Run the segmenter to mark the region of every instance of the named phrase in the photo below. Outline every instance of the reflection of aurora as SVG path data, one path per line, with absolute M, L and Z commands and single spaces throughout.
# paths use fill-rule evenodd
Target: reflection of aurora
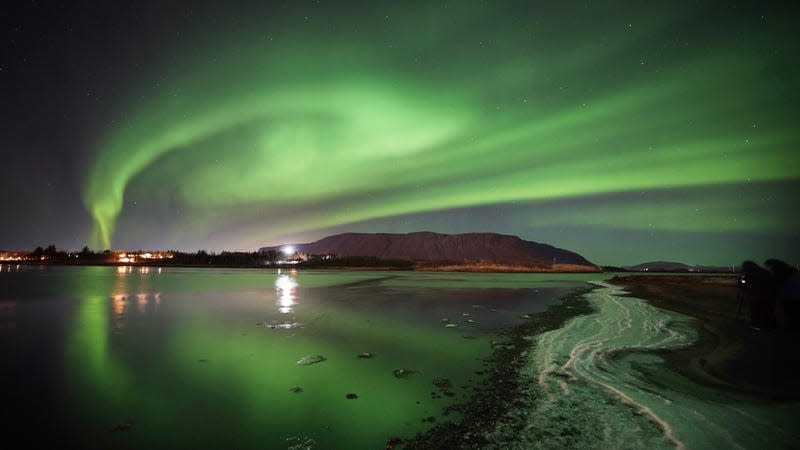
M 83 400 L 97 396 L 114 405 L 122 400 L 124 390 L 130 386 L 131 378 L 129 370 L 112 352 L 110 343 L 111 335 L 122 327 L 122 319 L 127 305 L 126 296 L 121 291 L 121 272 L 116 276 L 113 288 L 109 279 L 98 275 L 102 269 L 89 268 L 87 276 L 78 278 L 88 284 L 78 286 L 78 290 L 82 297 L 78 309 L 77 322 L 70 327 L 73 331 L 67 341 L 67 360 L 69 364 L 66 376 L 71 380 L 71 387 L 75 390 L 74 395 Z
M 125 320 L 132 302 L 136 304 L 138 313 L 143 314 L 149 311 L 156 313 L 161 303 L 161 294 L 157 292 L 148 292 L 150 269 L 140 268 L 139 272 L 141 276 L 134 284 L 128 277 L 133 276 L 133 268 L 120 266 L 116 270 L 113 282 L 97 274 L 107 269 L 93 268 L 84 279 L 91 280 L 93 284 L 78 287 L 84 298 L 80 303 L 77 322 L 73 327 L 75 332 L 69 341 L 68 349 L 70 353 L 69 361 L 77 366 L 74 370 L 82 370 L 95 388 L 101 390 L 102 385 L 108 387 L 109 391 L 103 393 L 113 399 L 120 394 L 115 391 L 130 382 L 129 370 L 112 354 L 109 341 L 113 334 L 120 334 L 125 329 Z M 135 293 L 130 293 L 132 287 L 136 289 Z
M 68 341 L 67 366 L 70 394 L 76 408 L 71 413 L 80 422 L 82 442 L 91 443 L 93 448 L 113 448 L 119 435 L 107 431 L 114 425 L 131 421 L 133 428 L 123 436 L 135 447 L 148 448 L 170 436 L 183 442 L 195 442 L 200 435 L 209 446 L 224 447 L 231 444 L 228 428 L 258 422 L 237 438 L 241 448 L 277 448 L 286 443 L 286 436 L 314 431 L 323 433 L 330 444 L 372 439 L 370 445 L 357 447 L 375 447 L 375 435 L 357 432 L 366 423 L 379 436 L 397 432 L 399 424 L 418 414 L 419 407 L 412 399 L 425 397 L 430 388 L 423 378 L 404 383 L 405 389 L 396 390 L 396 380 L 390 375 L 394 358 L 438 371 L 457 371 L 472 364 L 478 369 L 474 356 L 486 348 L 484 341 L 464 340 L 443 327 L 420 329 L 384 317 L 318 303 L 309 315 L 326 318 L 300 333 L 287 334 L 263 330 L 242 335 L 239 320 L 233 330 L 219 313 L 206 314 L 187 278 L 171 295 L 171 305 L 188 304 L 192 307 L 163 322 L 147 320 L 147 327 L 130 327 L 123 333 L 114 333 L 112 323 L 139 310 L 119 301 L 137 301 L 143 296 L 132 294 L 157 274 L 131 274 L 126 271 L 112 278 L 94 275 L 80 278 L 93 283 L 79 287 L 83 298 Z M 288 274 L 280 274 L 274 284 L 280 305 L 292 299 L 298 282 Z M 299 357 L 313 352 L 325 355 L 329 360 L 313 370 L 294 364 Z M 362 350 L 381 348 L 385 361 L 365 364 L 353 355 Z M 207 425 L 211 417 L 217 417 L 220 410 L 230 411 L 233 422 L 222 421 L 225 432 Z M 221 305 L 250 297 L 233 289 L 222 303 L 216 291 L 212 304 Z M 360 392 L 358 407 L 340 414 L 349 405 L 341 393 L 352 390 Z M 243 317 L 261 313 L 262 295 L 257 295 Z M 344 274 L 315 281 L 317 287 L 350 279 Z M 186 405 L 197 403 L 200 397 L 214 405 L 187 413 Z M 308 389 L 301 397 L 288 392 L 289 387 L 299 384 Z M 168 324 L 169 333 L 161 334 L 158 325 Z M 217 276 L 216 283 L 224 283 L 230 278 Z M 269 426 L 263 426 L 264 417 L 269 417 Z M 249 280 L 263 280 L 261 273 Z M 236 318 L 243 312 L 234 308 Z

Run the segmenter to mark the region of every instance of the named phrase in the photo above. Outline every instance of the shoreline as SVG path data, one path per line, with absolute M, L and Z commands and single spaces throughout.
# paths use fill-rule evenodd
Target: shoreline
M 550 306 L 544 311 L 531 315 L 528 321 L 503 331 L 500 342 L 493 346 L 492 354 L 485 359 L 487 367 L 480 384 L 466 401 L 449 406 L 444 411 L 444 415 L 454 412 L 460 415 L 459 420 L 441 423 L 422 433 L 403 441 L 402 449 L 478 448 L 491 443 L 486 434 L 500 427 L 505 428 L 514 427 L 507 423 L 508 418 L 507 414 L 510 408 L 521 406 L 520 399 L 522 392 L 530 393 L 531 386 L 522 385 L 522 371 L 527 364 L 530 353 L 536 351 L 533 337 L 560 328 L 571 319 L 594 312 L 585 296 L 598 287 L 588 285 L 573 289 L 562 297 L 561 302 Z
M 692 325 L 698 336 L 697 341 L 683 349 L 659 352 L 672 369 L 699 384 L 732 394 L 764 400 L 781 401 L 795 401 L 800 399 L 800 376 L 789 369 L 800 365 L 800 356 L 793 345 L 800 337 L 800 332 L 780 329 L 768 331 L 754 331 L 749 326 L 745 304 L 739 313 L 738 289 L 735 276 L 711 275 L 687 278 L 676 276 L 649 277 L 645 275 L 625 275 L 614 277 L 607 282 L 621 287 L 627 292 L 626 296 L 641 299 L 656 307 L 686 315 L 692 318 Z
M 584 274 L 600 274 L 649 277 L 674 276 L 681 277 L 733 277 L 737 274 L 725 272 L 718 273 L 706 272 L 657 272 L 611 271 L 595 270 L 591 267 L 564 265 L 558 265 L 554 268 L 546 268 L 515 265 L 491 264 L 451 264 L 433 265 L 422 263 L 412 266 L 362 266 L 298 264 L 250 265 L 212 264 L 196 264 L 174 263 L 165 264 L 104 262 L 83 262 L 61 261 L 51 262 L 23 260 L 19 261 L 0 261 L 0 265 L 75 267 L 105 267 L 194 268 L 257 269 L 299 269 L 332 270 L 385 271 L 443 272 L 454 273 L 511 273 Z
M 397 271 L 431 273 L 525 273 L 532 274 L 539 273 L 554 274 L 558 273 L 573 274 L 603 273 L 602 271 L 584 270 L 544 270 L 524 267 L 506 266 L 496 269 L 479 266 L 446 266 L 442 267 L 424 266 L 417 267 L 395 266 L 344 266 L 322 265 L 261 265 L 257 266 L 247 265 L 232 265 L 216 264 L 212 265 L 194 264 L 157 264 L 123 263 L 111 262 L 107 263 L 33 262 L 12 261 L 6 264 L 32 267 L 39 266 L 68 267 L 123 267 L 146 268 L 169 268 L 236 269 L 271 270 L 278 269 L 352 271 Z M 1 266 L 7 262 L 0 262 Z
M 691 276 L 677 275 L 625 274 L 611 277 L 605 282 L 627 291 L 621 296 L 639 300 L 651 306 L 689 317 L 684 327 L 691 327 L 696 333 L 696 340 L 687 345 L 674 348 L 646 350 L 634 349 L 613 354 L 612 360 L 650 353 L 662 358 L 664 366 L 674 373 L 723 396 L 763 405 L 794 404 L 800 397 L 800 378 L 788 370 L 800 364 L 800 356 L 791 348 L 800 335 L 778 330 L 771 332 L 754 332 L 748 328 L 745 314 L 737 314 L 738 303 L 736 277 L 732 275 L 709 275 Z M 449 407 L 445 414 L 453 411 L 462 415 L 457 421 L 442 423 L 405 441 L 404 449 L 463 448 L 494 448 L 498 441 L 515 442 L 516 433 L 535 422 L 524 423 L 537 411 L 508 412 L 531 405 L 545 395 L 540 386 L 526 384 L 525 366 L 535 352 L 547 350 L 537 348 L 538 337 L 563 327 L 570 321 L 597 311 L 587 298 L 598 286 L 576 289 L 565 295 L 559 304 L 533 316 L 531 320 L 506 331 L 503 343 L 497 346 L 487 360 L 486 376 L 466 402 Z M 655 422 L 669 439 L 671 429 Z

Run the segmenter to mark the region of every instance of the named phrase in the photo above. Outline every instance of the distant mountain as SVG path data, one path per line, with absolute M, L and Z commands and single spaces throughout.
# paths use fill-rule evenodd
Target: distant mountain
M 297 252 L 301 252 L 311 255 L 326 255 L 331 254 L 343 257 L 365 256 L 386 259 L 403 259 L 421 262 L 438 262 L 452 264 L 485 264 L 535 267 L 547 270 L 595 270 L 599 269 L 579 254 L 549 245 L 523 240 L 516 236 L 488 233 L 443 234 L 429 232 L 415 232 L 406 234 L 368 233 L 347 233 L 326 237 L 316 242 L 303 244 L 291 244 Z M 286 246 L 261 247 L 260 252 L 279 251 Z
M 691 265 L 679 262 L 661 261 L 653 261 L 625 267 L 625 269 L 632 271 L 665 272 L 695 272 L 718 273 L 731 272 L 730 268 L 726 267 Z
M 626 269 L 634 271 L 688 271 L 693 267 L 680 262 L 660 261 L 654 261 L 650 262 L 647 262 L 631 266 L 627 266 Z

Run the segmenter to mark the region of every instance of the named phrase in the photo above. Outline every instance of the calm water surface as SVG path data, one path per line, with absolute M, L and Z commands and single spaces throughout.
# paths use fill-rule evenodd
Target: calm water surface
M 520 322 L 520 314 L 541 311 L 570 289 L 604 274 L 582 275 L 433 273 L 95 267 L 32 267 L 4 265 L 0 270 L 0 338 L 4 434 L 23 438 L 26 446 L 39 443 L 79 445 L 86 448 L 381 448 L 391 436 L 410 436 L 434 424 L 422 420 L 432 415 L 439 422 L 444 406 L 465 399 L 469 391 L 461 387 L 478 381 L 477 374 L 499 328 Z M 456 397 L 431 398 L 436 376 L 451 379 Z M 323 355 L 326 361 L 310 365 L 296 364 L 306 355 Z M 392 371 L 401 368 L 417 371 L 403 380 L 395 377 Z M 356 358 L 360 352 L 373 352 L 373 359 Z M 359 398 L 346 399 L 348 392 Z

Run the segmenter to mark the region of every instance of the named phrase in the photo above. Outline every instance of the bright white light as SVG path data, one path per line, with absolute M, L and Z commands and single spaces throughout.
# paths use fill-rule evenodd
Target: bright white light
M 295 253 L 295 249 L 293 246 L 289 245 L 282 247 L 281 251 L 288 256 L 288 255 L 292 255 Z
M 289 291 L 296 288 L 298 285 L 294 279 L 289 276 L 284 274 L 279 276 L 276 280 L 275 285 L 278 290 L 283 291 Z
M 291 313 L 295 304 L 296 294 L 296 289 L 298 284 L 294 279 L 289 276 L 284 274 L 285 275 L 279 275 L 275 282 L 275 286 L 278 293 L 278 299 L 279 311 L 282 313 Z

